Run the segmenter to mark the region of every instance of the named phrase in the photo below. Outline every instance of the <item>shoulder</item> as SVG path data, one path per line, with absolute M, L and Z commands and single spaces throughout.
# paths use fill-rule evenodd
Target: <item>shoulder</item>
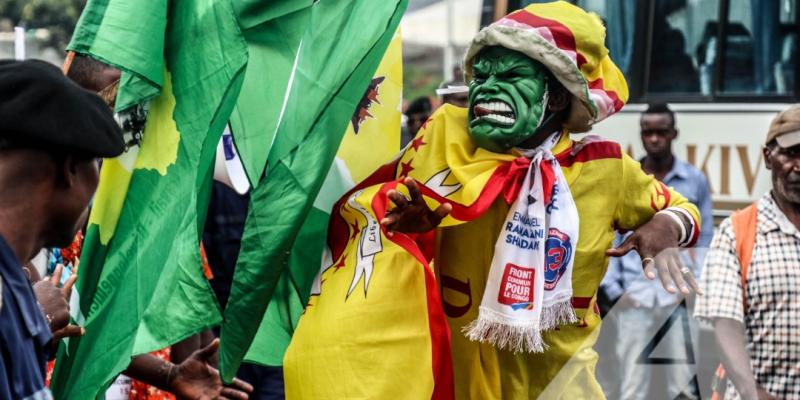
M 574 141 L 572 147 L 572 153 L 577 155 L 583 153 L 588 154 L 592 154 L 596 156 L 602 156 L 605 158 L 621 158 L 623 153 L 622 149 L 620 144 L 616 142 L 599 135 L 586 135 L 578 140 Z
M 762 215 L 773 214 L 778 210 L 777 206 L 772 196 L 771 191 L 768 191 L 763 195 L 755 202 L 757 209 L 758 214 Z
M 620 144 L 597 135 L 587 135 L 573 142 L 569 151 L 562 152 L 556 156 L 562 166 L 568 166 L 574 163 L 585 163 L 600 160 L 622 160 L 625 156 Z
M 779 229 L 781 225 L 780 221 L 786 220 L 785 214 L 782 212 L 773 199 L 771 191 L 768 191 L 756 201 L 757 222 L 758 231 L 763 233 L 775 229 Z
M 715 231 L 704 257 L 702 269 L 703 279 L 706 280 L 712 277 L 718 277 L 718 285 L 722 284 L 727 273 L 739 271 L 740 267 L 736 249 L 736 239 L 733 231 L 731 217 L 726 217 Z M 733 281 L 728 283 L 735 283 Z
M 728 236 L 732 237 L 732 218 L 729 216 L 724 219 L 723 219 L 718 228 L 718 234 L 722 236 Z
M 701 183 L 707 187 L 708 185 L 707 179 L 704 173 L 699 169 L 693 165 L 683 160 L 676 157 L 675 159 L 685 173 L 691 180 L 696 181 Z
M 729 216 L 722 221 L 714 235 L 711 247 L 714 248 L 733 250 L 735 246 L 736 239 L 734 234 L 732 222 L 732 218 Z
M 467 109 L 447 104 L 445 104 L 435 110 L 422 125 L 417 133 L 416 138 L 425 137 L 424 142 L 428 143 L 434 140 L 439 141 L 447 141 L 444 136 L 468 136 L 469 131 L 467 127 Z
M 433 139 L 440 140 L 444 140 L 444 136 L 468 136 L 468 127 L 467 122 L 468 114 L 466 109 L 450 105 L 451 104 L 446 104 L 436 109 L 422 126 L 416 136 L 418 138 L 422 136 L 426 136 L 426 142 Z M 431 135 L 426 134 L 431 133 Z
M 455 123 L 466 126 L 468 115 L 468 110 L 465 108 L 459 107 L 449 104 L 443 104 L 432 113 L 429 122 L 437 123 L 442 122 L 451 123 Z

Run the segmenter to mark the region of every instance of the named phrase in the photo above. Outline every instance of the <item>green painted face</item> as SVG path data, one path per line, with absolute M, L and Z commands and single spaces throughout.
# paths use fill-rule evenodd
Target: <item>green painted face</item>
M 542 64 L 521 53 L 501 47 L 488 47 L 478 54 L 473 63 L 473 78 L 469 85 L 469 126 L 470 134 L 478 146 L 494 152 L 504 152 L 523 142 L 534 134 L 542 120 L 547 100 L 547 87 L 548 71 Z

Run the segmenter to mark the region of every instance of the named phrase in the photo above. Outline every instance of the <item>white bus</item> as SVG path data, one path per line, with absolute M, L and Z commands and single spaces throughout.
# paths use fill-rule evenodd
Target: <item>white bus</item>
M 614 60 L 626 76 L 631 94 L 629 102 L 622 112 L 597 125 L 593 132 L 620 142 L 635 159 L 644 155 L 639 136 L 639 114 L 652 102 L 667 102 L 677 114 L 678 140 L 674 145 L 676 155 L 692 163 L 707 175 L 713 194 L 715 215 L 722 216 L 755 200 L 769 188 L 770 178 L 761 158 L 761 148 L 770 121 L 776 113 L 797 101 L 799 92 L 797 74 L 798 0 L 571 0 L 576 4 L 601 16 L 607 27 L 606 43 Z M 511 10 L 539 1 L 523 0 L 485 0 L 483 9 L 482 26 Z

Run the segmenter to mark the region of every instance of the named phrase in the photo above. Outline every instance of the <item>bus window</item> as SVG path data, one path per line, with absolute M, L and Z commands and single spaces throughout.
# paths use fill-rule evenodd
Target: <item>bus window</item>
M 708 51 L 713 48 L 712 40 L 714 32 L 710 32 L 709 26 L 715 25 L 719 12 L 719 0 L 694 1 L 656 0 L 652 16 L 652 39 L 650 43 L 650 54 L 647 84 L 647 94 L 710 94 L 714 69 L 704 64 L 704 60 L 708 58 Z
M 730 0 L 726 36 L 724 76 L 721 89 L 725 94 L 767 94 L 790 95 L 794 93 L 794 62 L 796 46 L 795 0 Z
M 623 73 L 630 86 L 634 81 L 631 76 L 632 62 L 632 57 L 634 49 L 634 35 L 638 0 L 578 0 L 576 4 L 585 10 L 598 14 L 606 25 L 606 45 L 615 63 Z
M 655 100 L 682 103 L 691 102 L 712 103 L 738 101 L 794 101 L 798 98 L 795 61 L 798 44 L 798 0 L 567 0 L 589 11 L 594 12 L 601 17 L 607 28 L 606 45 L 613 59 L 627 80 L 632 102 Z M 484 0 L 483 24 L 491 23 L 488 14 L 517 9 L 531 4 L 552 0 Z

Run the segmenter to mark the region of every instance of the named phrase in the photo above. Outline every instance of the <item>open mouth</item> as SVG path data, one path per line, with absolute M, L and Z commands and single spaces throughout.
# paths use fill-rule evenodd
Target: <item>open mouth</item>
M 486 102 L 478 102 L 473 108 L 473 113 L 475 120 L 480 119 L 487 119 L 503 125 L 513 125 L 516 121 L 516 117 L 514 112 L 510 105 L 502 101 L 490 101 Z

